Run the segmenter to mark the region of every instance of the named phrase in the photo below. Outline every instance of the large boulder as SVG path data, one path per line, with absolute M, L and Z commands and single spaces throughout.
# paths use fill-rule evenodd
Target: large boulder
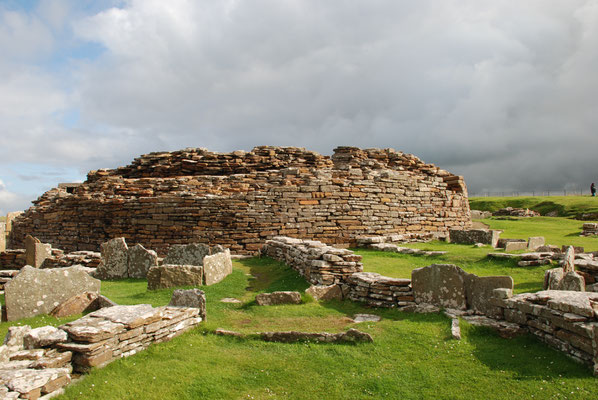
M 101 244 L 101 263 L 97 266 L 96 276 L 101 279 L 115 279 L 128 277 L 128 247 L 123 237 L 113 239 Z
M 8 322 L 37 315 L 50 313 L 55 307 L 74 296 L 86 292 L 94 292 L 99 293 L 101 282 L 93 278 L 79 266 L 54 269 L 37 269 L 30 266 L 25 266 L 18 275 L 5 285 L 5 293 L 6 315 Z
M 434 264 L 426 267 L 414 269 L 412 272 L 412 285 L 415 301 L 418 304 L 425 303 L 446 308 L 461 309 L 466 309 L 467 305 L 464 278 L 465 272 L 460 268 L 451 264 Z
M 192 243 L 194 244 L 182 245 L 176 245 L 170 246 L 167 256 L 163 259 L 163 265 L 184 265 L 199 266 L 203 265 L 204 257 L 210 254 L 210 247 L 201 243 Z
M 128 266 L 127 273 L 129 278 L 145 279 L 150 268 L 158 265 L 158 257 L 155 251 L 146 249 L 140 244 L 136 244 L 136 245 L 128 249 Z
M 201 286 L 203 281 L 203 269 L 201 266 L 187 265 L 161 265 L 163 266 L 151 267 L 147 275 L 148 285 L 148 290 L 152 290 L 182 286 Z
M 313 285 L 304 291 L 315 299 L 319 301 L 336 300 L 343 300 L 343 295 L 342 290 L 340 286 L 336 284 L 331 285 Z
M 232 262 L 229 248 L 213 255 L 208 255 L 203 258 L 204 280 L 205 285 L 211 285 L 221 281 L 232 272 Z

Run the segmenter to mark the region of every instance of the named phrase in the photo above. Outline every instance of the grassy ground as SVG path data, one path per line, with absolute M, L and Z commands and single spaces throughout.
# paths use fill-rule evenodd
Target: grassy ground
M 194 399 L 198 398 L 215 399 L 372 399 L 383 398 L 486 399 L 529 398 L 592 398 L 598 396 L 598 385 L 588 369 L 573 362 L 529 337 L 505 340 L 486 330 L 463 324 L 463 341 L 451 340 L 449 319 L 437 314 L 425 315 L 403 313 L 395 310 L 368 309 L 351 302 L 317 302 L 307 297 L 302 305 L 257 307 L 254 301 L 256 293 L 277 290 L 303 290 L 308 286 L 294 271 L 279 263 L 266 258 L 235 262 L 234 272 L 221 283 L 205 288 L 208 301 L 208 321 L 200 327 L 168 343 L 153 346 L 140 354 L 114 362 L 103 369 L 94 371 L 82 381 L 69 387 L 63 399 Z M 269 330 L 342 331 L 354 326 L 373 335 L 375 342 L 371 344 L 345 345 L 304 343 L 296 344 L 265 343 L 252 338 L 244 340 L 216 336 L 211 333 L 217 327 L 251 333 Z M 144 302 L 159 305 L 167 303 L 173 290 L 147 291 L 145 281 L 103 282 L 103 293 L 122 304 Z M 380 323 L 354 324 L 348 318 L 359 312 L 377 313 L 384 318 Z M 237 297 L 243 304 L 226 304 L 219 301 L 222 297 Z
M 584 213 L 598 213 L 598 197 L 592 197 L 588 195 L 586 196 L 545 196 L 523 197 L 482 197 L 470 198 L 469 202 L 471 209 L 485 211 L 495 211 L 501 208 L 509 207 L 520 208 L 528 208 L 540 212 L 543 216 L 550 212 L 558 212 L 556 216 L 565 217 L 575 217 Z
M 575 363 L 562 354 L 527 336 L 506 340 L 485 329 L 473 327 L 462 321 L 462 341 L 450 339 L 450 320 L 439 314 L 411 314 L 389 309 L 371 309 L 352 302 L 318 302 L 305 295 L 302 305 L 259 307 L 254 303 L 257 293 L 279 290 L 304 290 L 309 286 L 296 272 L 282 264 L 267 258 L 235 261 L 233 273 L 221 283 L 204 288 L 207 297 L 208 320 L 197 328 L 167 343 L 156 345 L 134 356 L 116 361 L 68 387 L 61 399 L 320 399 L 467 399 L 560 398 L 581 399 L 598 398 L 598 384 L 588 368 Z M 494 249 L 434 242 L 409 245 L 418 248 L 449 251 L 444 256 L 429 257 L 357 250 L 364 258 L 365 269 L 390 276 L 409 277 L 412 268 L 438 263 L 453 263 L 481 276 L 507 274 L 514 277 L 516 293 L 541 289 L 544 267 L 516 267 L 512 261 L 489 261 L 485 255 Z M 485 220 L 491 227 L 505 230 L 503 237 L 545 236 L 553 244 L 573 244 L 581 225 L 579 221 L 543 217 L 509 221 Z M 296 344 L 264 343 L 251 334 L 271 330 L 290 330 L 340 332 L 353 327 L 371 333 L 375 343 L 352 345 L 302 343 Z M 148 303 L 157 306 L 167 304 L 174 289 L 147 291 L 147 282 L 140 280 L 102 281 L 102 293 L 120 304 Z M 45 315 L 17 322 L 34 326 L 57 325 L 80 316 L 57 320 Z M 382 316 L 382 322 L 354 324 L 350 318 L 357 313 L 373 313 Z M 215 336 L 213 332 L 217 327 L 250 334 L 248 339 Z M 241 300 L 241 304 L 220 303 L 223 297 L 234 297 Z M 585 238 L 580 244 L 590 249 L 596 242 Z M 0 323 L 0 338 L 6 333 L 9 323 Z

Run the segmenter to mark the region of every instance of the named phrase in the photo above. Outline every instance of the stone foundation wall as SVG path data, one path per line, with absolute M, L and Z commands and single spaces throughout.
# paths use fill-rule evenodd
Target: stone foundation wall
M 51 256 L 43 261 L 41 268 L 61 268 L 76 265 L 82 265 L 91 268 L 96 268 L 99 264 L 101 260 L 101 254 L 97 252 L 87 251 L 78 251 L 66 254 L 61 249 L 51 249 Z M 26 265 L 26 253 L 25 249 L 10 249 L 0 253 L 0 270 L 19 270 Z
M 170 245 L 192 243 L 220 244 L 231 249 L 233 253 L 257 253 L 267 239 L 282 235 L 322 241 L 331 244 L 355 244 L 359 235 L 426 234 L 442 237 L 447 235 L 449 228 L 466 229 L 471 223 L 465 183 L 462 178 L 423 162 L 416 157 L 389 149 L 383 150 L 339 147 L 331 158 L 298 148 L 259 147 L 250 152 L 212 153 L 202 149 L 189 149 L 172 153 L 154 153 L 140 157 L 127 167 L 89 172 L 87 181 L 69 192 L 63 187 L 52 189 L 35 201 L 33 206 L 14 221 L 11 242 L 12 247 L 22 246 L 25 235 L 29 233 L 44 242 L 66 250 L 98 250 L 100 244 L 114 237 L 122 237 L 157 251 L 162 257 Z
M 348 298 L 353 301 L 363 302 L 370 306 L 388 308 L 398 308 L 415 305 L 412 287 L 410 279 L 403 279 L 386 277 L 376 273 L 366 272 L 362 272 L 353 274 L 347 278 L 346 283 L 349 288 Z
M 565 353 L 574 359 L 594 368 L 594 373 L 598 375 L 598 320 L 595 309 L 598 309 L 598 293 L 578 292 L 554 290 L 548 290 L 535 293 L 527 293 L 511 296 L 503 291 L 499 291 L 493 300 L 494 304 L 502 308 L 505 320 L 525 326 L 534 335 L 547 344 Z
M 201 322 L 202 318 L 198 315 L 200 309 L 192 308 L 164 307 L 154 308 L 146 304 L 131 306 L 113 306 L 96 311 L 78 320 L 71 322 L 60 327 L 68 333 L 69 342 L 56 345 L 60 350 L 74 352 L 72 361 L 74 372 L 87 372 L 93 367 L 101 367 L 119 358 L 129 356 L 145 349 L 153 343 L 165 342 L 183 333 Z
M 361 256 L 355 254 L 349 250 L 336 248 L 317 241 L 304 240 L 287 237 L 276 237 L 267 241 L 262 253 L 270 257 L 283 262 L 299 272 L 309 282 L 316 285 L 327 285 L 344 283 L 349 276 L 356 272 L 362 272 Z

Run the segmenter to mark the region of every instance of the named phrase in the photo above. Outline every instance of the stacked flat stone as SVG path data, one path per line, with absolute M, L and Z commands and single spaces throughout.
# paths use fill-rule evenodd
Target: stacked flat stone
M 368 272 L 361 272 L 354 274 L 347 278 L 346 283 L 349 287 L 349 299 L 354 301 L 363 302 L 370 306 L 388 308 L 411 306 L 415 305 L 413 293 L 410 279 L 403 279 L 386 277 L 376 273 Z
M 529 266 L 548 265 L 552 263 L 552 260 L 557 260 L 562 257 L 561 253 L 545 252 L 531 252 L 529 253 L 514 254 L 508 253 L 488 253 L 487 257 L 491 258 L 504 259 L 513 259 L 518 260 L 518 266 L 524 267 Z
M 90 268 L 95 268 L 100 264 L 101 256 L 100 252 L 86 251 L 76 251 L 71 253 L 65 254 L 63 250 L 52 248 L 50 257 L 46 258 L 43 263 L 42 268 L 58 268 L 69 267 L 75 265 L 81 265 Z M 26 265 L 25 249 L 10 249 L 0 253 L 0 270 L 18 270 Z
M 285 263 L 300 273 L 309 282 L 316 285 L 328 285 L 342 283 L 353 273 L 364 271 L 360 256 L 347 249 L 339 249 L 317 241 L 297 239 L 288 237 L 277 237 L 267 241 L 262 253 Z
M 298 148 L 259 147 L 250 152 L 214 153 L 201 149 L 191 149 L 170 153 L 154 153 L 140 157 L 127 167 L 90 172 L 87 181 L 69 192 L 63 187 L 52 189 L 40 197 L 29 210 L 15 220 L 11 235 L 12 247 L 20 246 L 26 234 L 34 235 L 43 242 L 69 251 L 82 250 L 98 250 L 101 243 L 115 237 L 122 237 L 157 251 L 163 257 L 170 245 L 200 242 L 212 245 L 220 244 L 239 254 L 256 254 L 267 240 L 277 236 L 289 236 L 319 240 L 329 244 L 355 245 L 358 235 L 416 235 L 446 237 L 449 228 L 467 228 L 471 224 L 465 183 L 462 178 L 423 162 L 414 156 L 392 150 L 339 148 L 331 158 Z
M 578 361 L 594 368 L 594 373 L 598 375 L 598 319 L 595 311 L 598 307 L 598 293 L 552 290 L 542 291 L 535 293 L 527 293 L 511 296 L 511 291 L 499 289 L 494 291 L 493 304 L 502 308 L 505 320 L 518 324 L 527 328 L 530 332 L 549 345 L 556 348 Z
M 202 320 L 199 316 L 199 309 L 195 308 L 165 307 L 154 308 L 150 305 L 143 304 L 131 306 L 117 306 L 105 308 L 89 314 L 80 319 L 61 326 L 68 334 L 69 342 L 56 345 L 59 349 L 73 352 L 73 369 L 78 372 L 88 372 L 91 368 L 103 366 L 119 358 L 129 356 L 147 348 L 151 344 L 167 341 L 181 334 L 195 326 Z
M 53 347 L 56 343 L 66 340 L 66 333 L 59 329 L 49 326 L 33 329 L 27 325 L 10 327 L 3 344 L 0 348 L 0 399 L 15 399 L 19 398 L 36 399 L 42 396 L 52 394 L 71 382 L 71 376 L 72 368 L 70 362 L 73 354 L 68 351 L 58 351 Z
M 533 217 L 540 216 L 540 213 L 529 209 L 507 207 L 496 211 L 491 214 L 494 216 L 504 216 L 525 217 Z
M 12 280 L 13 277 L 17 275 L 19 271 L 17 270 L 0 270 L 0 290 L 4 290 L 4 285 Z
M 579 236 L 594 236 L 598 235 L 598 223 L 584 223 L 582 227 L 582 232 Z
M 8 249 L 0 253 L 0 270 L 18 270 L 26 265 L 25 250 L 23 249 Z

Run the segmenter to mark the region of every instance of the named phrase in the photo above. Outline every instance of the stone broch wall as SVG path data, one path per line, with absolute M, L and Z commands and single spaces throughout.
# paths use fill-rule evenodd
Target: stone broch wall
M 24 235 L 29 234 L 66 251 L 85 250 L 98 251 L 100 244 L 114 237 L 125 237 L 127 241 L 139 243 L 163 256 L 170 245 L 198 242 L 229 247 L 233 253 L 256 253 L 268 239 L 279 235 L 318 240 L 331 244 L 355 244 L 358 235 L 416 234 L 446 236 L 449 228 L 467 228 L 471 222 L 465 183 L 462 178 L 423 162 L 416 157 L 389 149 L 361 149 L 349 147 L 338 147 L 331 158 L 300 148 L 258 147 L 249 152 L 213 153 L 203 149 L 188 149 L 171 153 L 153 153 L 136 158 L 131 165 L 111 170 L 90 171 L 86 182 L 70 190 L 60 187 L 50 190 L 35 201 L 33 206 L 14 221 L 10 243 L 12 248 L 23 247 Z

